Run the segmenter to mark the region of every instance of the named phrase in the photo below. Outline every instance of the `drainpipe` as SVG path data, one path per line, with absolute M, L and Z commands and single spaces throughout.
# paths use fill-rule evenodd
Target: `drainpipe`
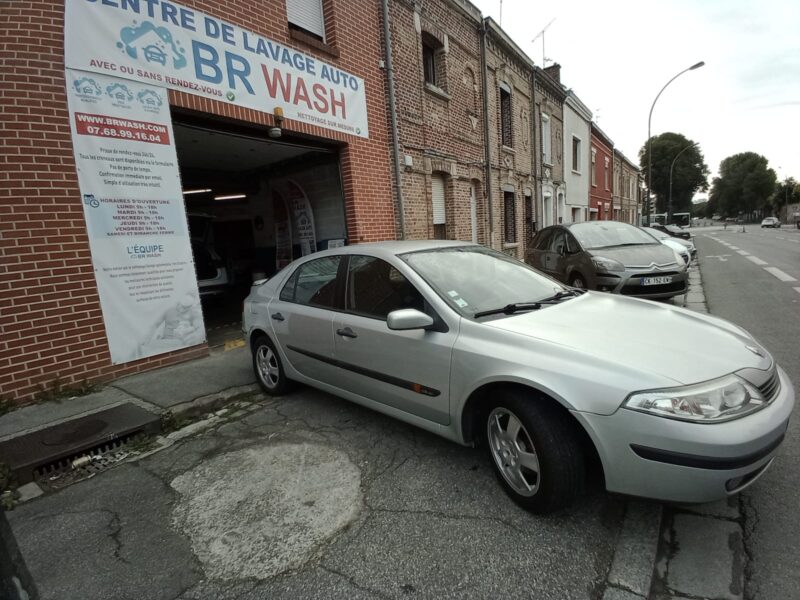
M 401 241 L 405 239 L 405 227 L 404 204 L 401 181 L 399 137 L 396 108 L 396 101 L 393 70 L 391 36 L 389 18 L 388 0 L 381 0 L 385 46 L 387 83 L 388 87 L 389 107 L 393 152 L 393 158 L 394 176 L 396 184 L 396 200 L 398 209 Z
M 482 79 L 483 95 L 483 110 L 484 138 L 486 181 L 485 186 L 487 197 L 488 220 L 489 232 L 489 246 L 493 248 L 494 236 L 493 201 L 491 163 L 491 149 L 489 121 L 488 96 L 487 58 L 486 41 L 486 21 L 484 18 L 480 30 Z

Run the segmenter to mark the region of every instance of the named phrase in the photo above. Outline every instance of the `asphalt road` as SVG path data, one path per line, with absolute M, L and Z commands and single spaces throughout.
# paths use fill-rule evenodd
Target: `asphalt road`
M 540 518 L 522 511 L 503 494 L 482 451 L 465 448 L 327 394 L 303 388 L 276 400 L 256 394 L 237 401 L 238 407 L 211 421 L 206 431 L 196 431 L 163 450 L 17 507 L 8 517 L 42 600 L 139 599 L 188 600 L 286 598 L 492 598 L 583 599 L 601 598 L 623 518 L 624 499 L 592 491 L 567 512 Z
M 745 232 L 730 226 L 727 231 L 696 231 L 695 237 L 708 307 L 711 314 L 727 319 L 747 329 L 770 351 L 798 388 L 800 384 L 800 230 L 785 228 L 781 230 L 761 229 L 757 226 L 747 226 Z M 746 564 L 744 598 L 749 599 L 800 598 L 800 520 L 797 515 L 800 480 L 800 419 L 794 416 L 779 456 L 768 472 L 753 486 L 744 492 L 741 499 L 744 515 Z

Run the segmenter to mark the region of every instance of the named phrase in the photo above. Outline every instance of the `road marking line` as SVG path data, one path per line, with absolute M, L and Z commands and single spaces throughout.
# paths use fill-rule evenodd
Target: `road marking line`
M 762 265 L 767 265 L 768 263 L 759 258 L 758 258 L 754 256 L 747 256 L 747 259 L 750 260 L 757 265 L 761 266 Z
M 794 290 L 798 292 L 799 294 L 800 292 L 800 287 L 794 287 Z
M 764 267 L 764 271 L 765 270 L 773 275 L 781 281 L 788 282 L 797 281 L 797 279 L 790 275 L 775 267 Z
M 778 236 L 776 236 L 776 239 L 783 240 L 787 239 L 786 238 Z
M 731 245 L 728 247 L 732 250 L 739 250 L 739 248 Z
M 737 249 L 737 253 L 743 256 L 750 256 L 750 253 L 746 251 Z

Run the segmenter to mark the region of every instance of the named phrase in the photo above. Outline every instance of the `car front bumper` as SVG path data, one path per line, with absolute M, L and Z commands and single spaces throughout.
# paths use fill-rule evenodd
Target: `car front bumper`
M 688 278 L 686 266 L 682 265 L 680 269 L 662 273 L 655 271 L 627 271 L 617 274 L 609 274 L 597 273 L 594 278 L 594 289 L 598 290 L 641 298 L 654 299 L 668 298 L 687 292 Z M 669 276 L 673 279 L 669 284 L 650 286 L 641 285 L 642 276 L 654 277 Z
M 700 503 L 714 501 L 739 492 L 752 483 L 768 468 L 775 456 L 786 432 L 795 399 L 794 389 L 786 374 L 778 367 L 781 390 L 769 405 L 755 413 L 723 423 L 709 424 L 691 423 L 620 408 L 612 416 L 573 411 L 574 416 L 582 423 L 594 442 L 603 465 L 607 491 L 680 503 Z

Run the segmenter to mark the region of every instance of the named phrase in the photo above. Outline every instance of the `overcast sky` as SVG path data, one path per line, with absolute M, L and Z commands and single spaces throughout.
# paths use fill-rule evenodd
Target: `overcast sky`
M 790 175 L 800 180 L 800 0 L 609 0 L 605 2 L 586 0 L 558 0 L 546 3 L 527 0 L 504 0 L 502 6 L 502 27 L 540 67 L 542 63 L 542 39 L 530 41 L 555 17 L 544 35 L 546 58 L 561 64 L 561 82 L 572 89 L 593 112 L 598 123 L 627 157 L 638 163 L 638 151 L 647 138 L 647 117 L 652 103 L 662 86 L 680 71 L 702 60 L 705 66 L 680 76 L 666 89 L 657 102 L 652 117 L 652 135 L 668 131 L 678 132 L 699 143 L 713 178 L 722 159 L 738 152 L 751 151 L 764 155 L 781 179 Z M 472 0 L 485 15 L 500 19 L 500 0 Z

